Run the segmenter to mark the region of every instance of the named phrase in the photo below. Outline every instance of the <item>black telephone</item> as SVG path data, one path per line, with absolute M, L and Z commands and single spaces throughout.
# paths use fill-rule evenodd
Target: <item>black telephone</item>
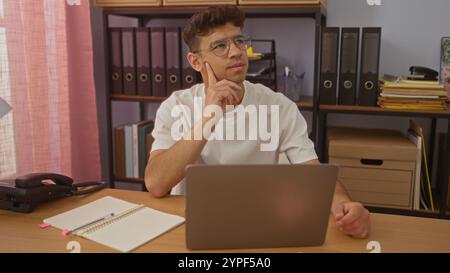
M 102 182 L 83 182 L 74 184 L 74 182 L 72 178 L 60 174 L 52 173 L 33 173 L 18 177 L 14 180 L 6 180 L 0 181 L 0 209 L 4 209 L 9 210 L 28 213 L 33 211 L 36 206 L 40 203 L 68 196 L 85 194 L 93 192 L 104 188 L 106 184 Z M 95 186 L 84 190 L 77 190 L 82 187 L 89 187 L 91 186 Z
M 411 74 L 412 75 L 408 77 L 408 79 L 413 80 L 435 81 L 437 81 L 437 78 L 439 74 L 438 72 L 432 69 L 426 67 L 418 66 L 411 66 L 409 70 Z

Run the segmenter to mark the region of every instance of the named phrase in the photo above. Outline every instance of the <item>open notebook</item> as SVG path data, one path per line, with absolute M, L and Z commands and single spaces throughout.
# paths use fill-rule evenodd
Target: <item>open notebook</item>
M 123 252 L 128 252 L 138 247 L 173 228 L 183 223 L 185 219 L 179 216 L 165 213 L 144 206 L 131 203 L 113 197 L 107 196 L 93 202 L 44 220 L 44 222 L 60 229 L 73 230 L 87 223 L 90 223 L 110 213 L 114 213 L 113 217 L 93 223 L 74 232 L 75 234 Z

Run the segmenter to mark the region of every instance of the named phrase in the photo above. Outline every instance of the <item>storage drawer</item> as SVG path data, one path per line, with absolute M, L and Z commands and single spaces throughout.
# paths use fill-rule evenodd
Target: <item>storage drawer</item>
M 389 206 L 393 205 L 397 206 L 401 206 L 405 208 L 411 208 L 412 204 L 411 200 L 412 196 L 412 191 L 413 171 L 375 169 L 361 168 L 345 167 L 341 166 L 339 170 L 339 180 L 343 185 L 347 191 L 353 193 L 352 200 L 360 202 L 366 205 L 380 205 Z
M 339 181 L 344 185 L 347 190 L 352 191 L 363 191 L 381 193 L 404 194 L 409 195 L 411 191 L 411 184 L 407 182 L 395 181 L 381 181 L 377 180 L 361 179 L 339 178 Z
M 367 192 L 351 191 L 347 191 L 351 199 L 362 203 L 366 206 L 370 206 L 383 207 L 394 208 L 411 209 L 410 200 L 410 196 L 406 195 L 399 194 L 385 193 Z
M 95 0 L 95 4 L 99 6 L 108 7 L 140 7 L 157 6 L 161 6 L 162 4 L 162 0 Z
M 330 157 L 328 162 L 340 165 L 340 166 L 355 167 L 371 169 L 385 169 L 402 170 L 406 170 L 410 171 L 415 169 L 416 161 L 404 161 L 386 160 L 382 160 L 382 165 L 372 164 L 372 162 L 365 162 L 364 160 L 353 158 L 340 158 Z
M 339 178 L 362 179 L 367 179 L 381 181 L 404 182 L 411 183 L 411 179 L 412 171 L 394 170 L 377 169 L 357 168 L 350 167 L 340 166 L 339 171 Z
M 237 4 L 237 0 L 220 0 L 216 1 L 198 0 L 163 0 L 163 6 L 206 6 L 217 5 L 228 4 L 232 4 L 236 5 Z
M 370 206 L 412 209 L 412 202 L 415 177 L 417 147 L 407 138 L 401 132 L 381 129 L 367 129 L 339 127 L 329 128 L 328 147 L 329 162 L 340 166 L 338 177 L 341 182 L 350 195 L 351 199 Z

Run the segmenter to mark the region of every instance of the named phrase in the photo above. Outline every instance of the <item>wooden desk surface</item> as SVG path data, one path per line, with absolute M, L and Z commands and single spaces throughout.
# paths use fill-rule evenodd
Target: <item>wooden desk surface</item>
M 170 213 L 184 216 L 185 202 L 184 197 L 169 197 L 161 199 L 152 198 L 149 193 L 143 192 L 106 189 L 90 195 L 84 196 L 76 196 L 41 205 L 31 215 L 0 210 L 0 252 L 69 252 L 66 247 L 70 241 L 78 241 L 81 245 L 81 252 L 116 252 L 114 250 L 83 238 L 72 235 L 65 237 L 61 235 L 61 231 L 55 228 L 40 229 L 38 226 L 44 219 L 108 195 L 135 203 L 141 203 L 153 208 Z M 371 241 L 379 241 L 381 248 L 381 252 L 450 252 L 450 221 L 444 220 L 388 215 L 384 214 L 371 214 L 372 232 L 369 238 L 364 240 L 351 238 L 338 231 L 331 216 L 325 244 L 317 247 L 279 248 L 247 249 L 223 250 L 218 252 L 230 251 L 235 252 L 371 252 L 367 248 L 367 244 Z M 185 226 L 182 225 L 134 250 L 134 252 L 188 252 L 185 242 Z

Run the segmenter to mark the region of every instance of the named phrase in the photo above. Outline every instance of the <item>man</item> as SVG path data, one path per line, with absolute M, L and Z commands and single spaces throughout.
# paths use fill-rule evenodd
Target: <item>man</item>
M 175 92 L 158 108 L 153 135 L 154 141 L 146 170 L 145 181 L 147 189 L 154 197 L 162 197 L 171 192 L 183 193 L 184 185 L 185 167 L 189 164 L 277 164 L 280 153 L 284 153 L 292 164 L 318 164 L 317 156 L 314 150 L 314 145 L 307 135 L 307 125 L 294 103 L 281 94 L 275 92 L 260 84 L 253 84 L 245 80 L 248 67 L 248 57 L 246 51 L 246 41 L 241 32 L 245 18 L 244 13 L 235 6 L 226 5 L 211 7 L 193 16 L 188 22 L 183 33 L 183 38 L 190 49 L 187 57 L 193 69 L 201 73 L 204 83 L 195 85 L 189 89 Z M 276 149 L 262 149 L 263 138 L 248 140 L 230 140 L 210 139 L 211 134 L 219 132 L 219 127 L 226 121 L 225 129 L 234 128 L 236 117 L 231 115 L 235 112 L 229 105 L 244 107 L 267 105 L 277 106 L 273 112 L 260 114 L 258 118 L 278 118 L 276 123 L 271 124 L 273 128 L 278 127 Z M 370 226 L 369 213 L 360 203 L 351 202 L 344 189 L 338 181 L 332 205 L 332 212 L 340 230 L 346 234 L 358 238 L 368 237 Z M 179 115 L 184 117 L 184 131 L 178 137 L 174 137 L 174 125 L 180 122 L 175 119 Z M 237 120 L 237 131 L 251 132 L 251 125 Z M 203 113 L 193 119 L 189 115 L 200 107 Z M 249 117 L 244 115 L 243 121 L 250 120 L 259 113 L 249 111 Z M 215 111 L 205 111 L 210 106 L 225 110 L 225 114 Z M 198 134 L 209 128 L 211 133 Z

